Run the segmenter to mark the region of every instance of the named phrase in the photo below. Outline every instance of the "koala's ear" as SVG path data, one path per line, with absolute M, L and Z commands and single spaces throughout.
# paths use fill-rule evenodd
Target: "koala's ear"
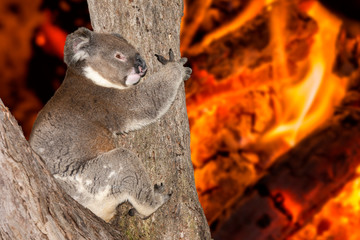
M 67 36 L 65 45 L 64 50 L 64 62 L 69 66 L 73 66 L 78 62 L 86 59 L 90 56 L 88 51 L 90 46 L 90 40 L 93 34 L 93 32 L 86 28 L 81 27 L 77 30 L 71 34 Z

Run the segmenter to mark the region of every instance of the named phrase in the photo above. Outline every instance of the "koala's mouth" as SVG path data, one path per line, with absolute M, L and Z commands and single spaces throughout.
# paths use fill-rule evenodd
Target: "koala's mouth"
M 135 61 L 134 66 L 136 74 L 137 72 L 141 77 L 145 76 L 145 75 L 147 71 L 147 67 L 146 63 L 140 55 L 138 52 L 135 56 Z
M 136 68 L 133 68 L 129 75 L 127 77 L 125 81 L 126 86 L 130 86 L 138 84 L 141 78 L 144 77 L 147 71 L 147 67 L 143 68 L 140 66 Z

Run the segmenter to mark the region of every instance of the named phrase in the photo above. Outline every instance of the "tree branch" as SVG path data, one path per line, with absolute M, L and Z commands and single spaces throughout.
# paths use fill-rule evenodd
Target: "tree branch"
M 80 205 L 63 191 L 57 184 L 46 168 L 40 157 L 34 152 L 24 137 L 22 132 L 16 121 L 9 111 L 0 100 L 0 197 L 1 204 L 0 209 L 0 238 L 12 240 L 45 239 L 127 239 L 124 235 Z

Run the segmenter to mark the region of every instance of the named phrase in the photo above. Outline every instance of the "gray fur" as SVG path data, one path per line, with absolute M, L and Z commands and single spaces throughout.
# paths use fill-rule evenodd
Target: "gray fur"
M 135 210 L 131 210 L 130 215 L 136 213 L 143 218 L 148 217 L 168 200 L 171 195 L 162 193 L 162 185 L 153 185 L 141 161 L 130 151 L 116 146 L 116 135 L 141 128 L 147 126 L 166 113 L 174 100 L 181 82 L 189 78 L 192 70 L 183 66 L 185 58 L 175 62 L 171 51 L 169 61 L 162 57 L 160 61 L 164 64 L 160 70 L 138 84 L 138 80 L 146 74 L 146 64 L 134 48 L 120 35 L 95 33 L 85 28 L 81 28 L 68 36 L 66 41 L 64 61 L 68 64 L 67 74 L 61 86 L 39 114 L 32 131 L 30 138 L 30 143 L 32 147 L 43 159 L 51 172 L 63 187 L 73 198 L 107 221 L 114 215 L 116 206 L 127 200 L 133 205 Z M 107 80 L 110 87 L 100 86 L 87 77 L 85 69 L 90 69 L 97 73 L 99 78 Z

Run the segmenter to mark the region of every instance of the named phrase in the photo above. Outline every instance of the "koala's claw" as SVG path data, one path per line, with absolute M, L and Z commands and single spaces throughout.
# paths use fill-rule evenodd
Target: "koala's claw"
M 156 54 L 154 55 L 156 56 L 158 61 L 164 65 L 165 65 L 170 61 L 168 60 L 164 57 L 160 55 Z
M 164 189 L 164 184 L 162 183 L 158 184 L 155 184 L 154 187 L 154 191 L 158 193 L 163 193 L 165 188 Z
M 175 57 L 174 54 L 172 50 L 173 49 L 169 49 L 169 60 L 170 62 L 174 62 L 175 60 L 174 61 Z

